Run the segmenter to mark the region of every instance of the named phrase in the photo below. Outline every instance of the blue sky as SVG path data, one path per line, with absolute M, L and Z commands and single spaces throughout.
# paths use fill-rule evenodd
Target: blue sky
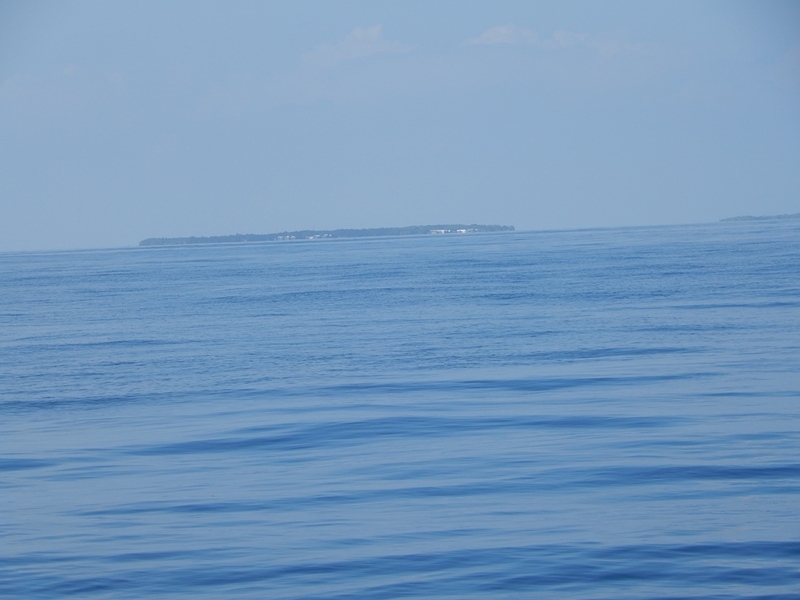
M 6 1 L 0 5 L 0 251 L 135 245 L 145 237 L 269 232 L 304 228 L 373 227 L 448 222 L 512 224 L 521 230 L 702 222 L 743 214 L 780 214 L 800 211 L 800 2 L 577 2 L 487 1 L 97 2 Z

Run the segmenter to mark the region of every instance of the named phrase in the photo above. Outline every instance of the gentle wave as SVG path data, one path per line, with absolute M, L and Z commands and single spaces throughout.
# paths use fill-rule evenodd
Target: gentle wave
M 192 551 L 117 554 L 105 557 L 89 557 L 113 572 L 116 565 L 130 566 L 128 570 L 88 577 L 43 577 L 39 584 L 24 589 L 31 597 L 76 596 L 126 589 L 130 594 L 162 594 L 181 589 L 187 596 L 193 590 L 213 590 L 224 594 L 226 589 L 246 589 L 256 583 L 265 593 L 279 593 L 282 598 L 378 599 L 383 598 L 477 595 L 484 597 L 503 597 L 515 593 L 541 593 L 566 594 L 572 597 L 611 597 L 596 594 L 597 587 L 618 587 L 622 597 L 629 597 L 625 590 L 645 583 L 636 598 L 692 598 L 680 591 L 695 584 L 718 592 L 708 592 L 707 598 L 796 599 L 796 591 L 788 587 L 800 583 L 796 562 L 800 554 L 800 544 L 793 542 L 753 542 L 746 544 L 733 542 L 701 545 L 663 544 L 598 547 L 590 545 L 527 545 L 403 554 L 273 566 L 238 566 L 236 552 L 206 554 Z M 80 562 L 53 557 L 37 560 L 61 569 Z M 214 558 L 218 564 L 214 569 L 196 568 L 191 564 Z M 4 568 L 22 568 L 28 563 L 23 556 Z M 298 585 L 309 589 L 301 595 L 294 591 Z M 19 591 L 0 585 L 0 592 Z M 726 592 L 735 585 L 737 593 Z M 172 563 L 176 566 L 151 568 Z

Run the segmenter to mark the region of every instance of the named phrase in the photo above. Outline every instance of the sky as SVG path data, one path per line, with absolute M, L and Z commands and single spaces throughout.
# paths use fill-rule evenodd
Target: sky
M 0 4 L 0 251 L 133 246 L 143 238 L 454 223 L 509 224 L 521 231 L 709 222 L 730 216 L 800 213 L 800 1 L 568 1 L 497 0 L 307 1 L 276 2 L 3 0 Z

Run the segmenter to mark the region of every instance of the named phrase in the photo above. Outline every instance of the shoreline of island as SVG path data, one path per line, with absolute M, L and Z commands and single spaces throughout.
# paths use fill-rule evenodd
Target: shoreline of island
M 515 231 L 515 227 L 507 225 L 448 224 L 446 225 L 432 225 L 355 229 L 313 230 L 286 231 L 280 233 L 258 234 L 235 234 L 219 236 L 200 236 L 157 238 L 148 238 L 141 241 L 138 246 L 192 245 L 256 242 L 330 239 L 347 238 L 381 237 L 411 235 L 439 235 L 505 232 Z
M 724 218 L 719 221 L 722 222 L 756 221 L 777 220 L 785 220 L 800 219 L 800 213 L 794 213 L 790 214 L 774 215 L 752 216 L 748 215 Z

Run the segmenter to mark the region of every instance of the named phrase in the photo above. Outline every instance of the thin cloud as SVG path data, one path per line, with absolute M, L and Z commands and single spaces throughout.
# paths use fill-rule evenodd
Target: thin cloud
M 407 52 L 412 48 L 399 42 L 387 40 L 383 38 L 381 25 L 375 25 L 364 28 L 355 28 L 342 40 L 335 44 L 325 44 L 317 46 L 314 50 L 305 55 L 306 62 L 321 66 L 332 66 L 342 62 L 384 53 L 400 53 Z
M 508 24 L 490 28 L 478 36 L 470 39 L 464 43 L 468 45 L 538 45 L 539 42 L 537 33 L 530 29 L 517 26 L 513 24 Z
M 585 34 L 566 30 L 557 30 L 548 38 L 541 38 L 536 31 L 525 27 L 521 27 L 514 24 L 506 24 L 488 29 L 479 35 L 463 42 L 467 45 L 497 45 L 530 46 L 546 49 L 556 50 L 578 45 L 591 45 L 589 36 Z

